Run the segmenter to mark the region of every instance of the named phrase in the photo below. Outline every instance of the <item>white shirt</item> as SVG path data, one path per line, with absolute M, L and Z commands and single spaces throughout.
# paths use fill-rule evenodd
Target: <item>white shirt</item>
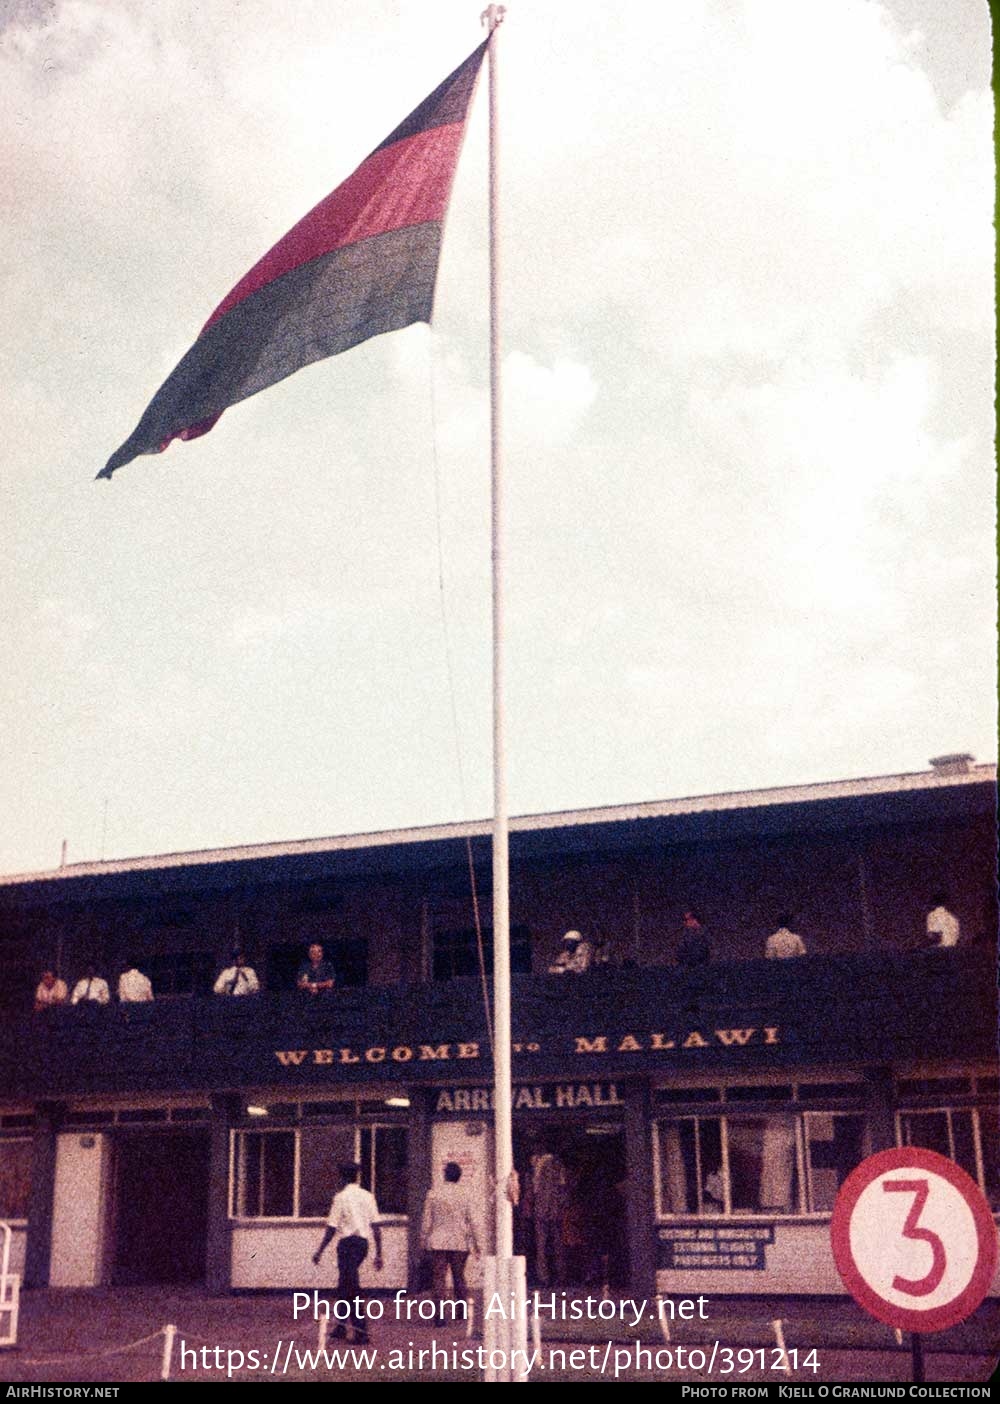
M 926 928 L 928 936 L 939 936 L 938 944 L 942 947 L 953 947 L 959 942 L 960 924 L 958 918 L 951 913 L 943 906 L 938 906 L 928 913 L 926 921 Z
M 781 959 L 807 955 L 804 941 L 798 934 L 791 932 L 788 928 L 782 927 L 768 937 L 766 943 L 765 952 L 766 958 L 777 958 Z
M 259 993 L 259 981 L 253 969 L 247 966 L 231 966 L 222 971 L 214 985 L 214 993 L 220 995 L 242 996 Z
M 549 967 L 549 973 L 555 974 L 568 973 L 584 973 L 591 967 L 592 949 L 587 941 L 582 940 L 571 948 L 568 944 L 564 945 L 555 959 Z
M 108 984 L 103 978 L 94 977 L 90 979 L 82 978 L 74 987 L 71 998 L 71 1003 L 75 1005 L 80 1002 L 94 1002 L 101 1005 L 107 1005 L 111 999 Z
M 361 1236 L 371 1244 L 373 1240 L 371 1224 L 379 1219 L 379 1210 L 374 1196 L 357 1184 L 349 1184 L 333 1198 L 327 1222 L 328 1226 L 335 1229 L 342 1237 Z
M 133 968 L 120 975 L 118 983 L 118 997 L 120 1002 L 145 1002 L 153 1000 L 153 991 L 150 979 L 137 969 Z
M 471 1246 L 478 1255 L 479 1247 L 470 1191 L 458 1183 L 445 1181 L 429 1191 L 424 1204 L 421 1232 L 421 1246 L 427 1250 L 467 1252 Z

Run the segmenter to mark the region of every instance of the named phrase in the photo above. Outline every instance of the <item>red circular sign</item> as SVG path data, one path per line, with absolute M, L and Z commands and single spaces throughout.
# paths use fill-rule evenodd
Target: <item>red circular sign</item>
M 837 1269 L 848 1291 L 865 1310 L 882 1322 L 896 1328 L 926 1333 L 947 1328 L 969 1316 L 986 1296 L 997 1258 L 997 1233 L 987 1201 L 968 1174 L 944 1156 L 925 1149 L 907 1147 L 882 1151 L 868 1158 L 852 1172 L 838 1192 L 831 1223 L 831 1244 Z

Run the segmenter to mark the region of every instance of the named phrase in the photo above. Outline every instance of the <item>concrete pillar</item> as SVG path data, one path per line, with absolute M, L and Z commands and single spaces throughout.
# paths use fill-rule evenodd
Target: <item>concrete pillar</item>
M 41 1102 L 35 1108 L 36 1124 L 34 1129 L 24 1279 L 25 1288 L 45 1287 L 49 1285 L 51 1258 L 57 1140 L 66 1105 L 56 1102 Z
M 229 1185 L 230 1129 L 235 1119 L 239 1099 L 231 1095 L 218 1095 L 211 1098 L 210 1146 L 206 1244 L 206 1288 L 215 1295 L 227 1295 L 231 1289 L 231 1225 L 229 1217 Z
M 431 1112 L 435 1089 L 411 1088 L 408 1093 L 410 1100 L 408 1150 L 408 1188 L 407 1192 L 408 1234 L 408 1261 L 407 1282 L 408 1290 L 415 1293 L 418 1289 L 418 1276 L 421 1259 L 420 1232 L 424 1200 L 431 1185 L 433 1167 L 431 1163 Z
M 864 1072 L 867 1089 L 867 1107 L 873 1152 L 895 1147 L 896 1141 L 893 1108 L 893 1077 L 891 1067 L 868 1067 Z
M 652 1298 L 655 1294 L 656 1271 L 655 1248 L 655 1205 L 653 1187 L 652 1119 L 650 1089 L 647 1079 L 634 1079 L 624 1084 L 626 1158 L 628 1187 L 626 1208 L 629 1261 L 630 1291 L 637 1298 Z

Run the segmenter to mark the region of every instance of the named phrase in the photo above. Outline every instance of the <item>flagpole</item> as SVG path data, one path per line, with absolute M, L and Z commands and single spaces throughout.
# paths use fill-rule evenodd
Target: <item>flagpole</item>
M 498 228 L 499 191 L 498 164 L 497 31 L 504 18 L 504 6 L 491 4 L 482 17 L 489 30 L 489 223 L 491 491 L 493 746 L 494 811 L 492 849 L 494 980 L 494 1076 L 495 1208 L 496 1258 L 501 1261 L 513 1257 L 513 1213 L 508 1191 L 513 1168 L 508 820 L 504 732 L 503 523 L 499 285 L 500 258 Z

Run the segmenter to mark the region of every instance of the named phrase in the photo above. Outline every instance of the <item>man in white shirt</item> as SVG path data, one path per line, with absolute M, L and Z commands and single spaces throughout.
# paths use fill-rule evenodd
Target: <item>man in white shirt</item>
M 148 977 L 139 970 L 135 961 L 130 961 L 127 970 L 119 977 L 118 986 L 118 998 L 121 1003 L 139 1003 L 152 1001 L 154 997 L 151 982 Z
M 935 907 L 928 913 L 926 920 L 926 928 L 928 939 L 928 944 L 942 948 L 954 947 L 959 943 L 960 929 L 959 919 L 946 907 L 947 895 L 942 893 L 934 896 Z
M 111 999 L 108 984 L 103 978 L 97 977 L 93 967 L 88 967 L 83 977 L 77 982 L 72 991 L 71 1000 L 72 1005 L 87 1004 L 107 1005 Z
M 765 949 L 765 957 L 771 959 L 784 959 L 807 955 L 806 947 L 802 937 L 790 930 L 792 917 L 786 916 L 781 918 L 780 928 L 767 938 Z
M 350 1303 L 349 1318 L 354 1329 L 354 1343 L 365 1343 L 368 1338 L 367 1322 L 361 1318 L 359 1310 L 360 1283 L 359 1270 L 373 1240 L 375 1247 L 374 1267 L 378 1273 L 383 1269 L 382 1248 L 378 1206 L 374 1196 L 358 1184 L 361 1168 L 358 1163 L 346 1163 L 339 1167 L 345 1185 L 333 1199 L 323 1237 L 311 1260 L 318 1265 L 325 1249 L 336 1234 L 340 1235 L 337 1247 L 338 1273 L 338 1299 Z M 338 1337 L 346 1336 L 344 1314 L 337 1313 L 337 1326 L 331 1334 Z
M 254 970 L 245 963 L 245 958 L 242 952 L 234 952 L 234 964 L 221 972 L 214 985 L 214 993 L 218 995 L 238 997 L 259 993 L 259 982 Z

